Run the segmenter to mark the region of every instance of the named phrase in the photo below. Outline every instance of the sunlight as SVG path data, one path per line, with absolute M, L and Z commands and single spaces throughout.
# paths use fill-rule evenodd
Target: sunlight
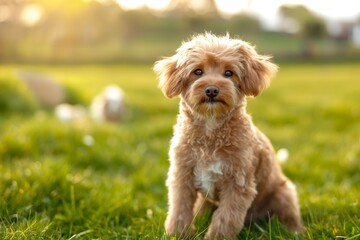
M 161 10 L 165 8 L 170 2 L 170 0 L 154 0 L 150 1 L 145 1 L 147 2 L 146 5 L 150 8 L 156 10 Z
M 322 16 L 338 19 L 346 19 L 351 18 L 359 14 L 360 1 L 350 0 L 344 0 L 328 4 L 322 1 L 304 0 L 274 0 L 270 1 L 264 0 L 214 0 L 219 10 L 222 14 L 230 16 L 238 13 L 242 11 L 249 11 L 263 17 L 267 20 L 274 21 L 277 15 L 278 7 L 284 4 L 301 4 L 306 6 L 313 11 L 314 11 Z M 116 0 L 120 6 L 127 10 L 133 10 L 138 8 L 147 6 L 151 9 L 158 10 L 163 10 L 172 0 Z M 195 4 L 194 0 L 191 4 Z
M 157 10 L 163 10 L 170 2 L 170 0 L 117 0 L 118 4 L 126 10 L 133 10 L 142 7 L 146 6 L 152 9 Z
M 32 26 L 36 24 L 40 20 L 42 16 L 42 12 L 41 8 L 37 5 L 33 4 L 30 4 L 24 8 L 21 14 L 20 18 L 23 23 L 28 26 Z
M 146 0 L 117 0 L 118 4 L 123 8 L 126 10 L 131 10 L 139 8 L 145 6 Z
M 221 13 L 232 15 L 237 13 L 247 8 L 248 4 L 248 1 L 243 1 L 225 0 L 215 0 L 216 4 Z
M 0 23 L 9 19 L 11 15 L 11 12 L 10 7 L 6 6 L 0 6 Z

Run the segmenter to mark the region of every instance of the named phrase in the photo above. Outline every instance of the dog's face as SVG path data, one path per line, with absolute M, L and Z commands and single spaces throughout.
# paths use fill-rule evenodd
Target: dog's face
M 165 95 L 170 98 L 180 95 L 191 109 L 202 116 L 219 116 L 224 114 L 239 105 L 244 96 L 257 96 L 262 90 L 268 86 L 271 78 L 277 70 L 277 66 L 269 62 L 269 57 L 258 55 L 253 47 L 244 41 L 231 39 L 228 36 L 224 37 L 217 37 L 211 34 L 206 34 L 195 37 L 190 41 L 185 43 L 179 48 L 174 56 L 158 61 L 153 68 L 158 75 L 160 81 L 159 85 Z

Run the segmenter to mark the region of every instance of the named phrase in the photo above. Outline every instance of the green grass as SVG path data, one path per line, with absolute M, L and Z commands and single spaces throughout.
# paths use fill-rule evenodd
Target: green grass
M 165 239 L 163 224 L 166 215 L 167 201 L 165 182 L 168 167 L 167 152 L 177 112 L 177 100 L 167 100 L 161 94 L 150 65 L 96 65 L 74 66 L 30 66 L 2 65 L 0 72 L 0 239 Z M 256 99 L 249 99 L 248 109 L 258 127 L 268 135 L 276 148 L 287 148 L 290 153 L 290 160 L 283 164 L 284 171 L 297 185 L 303 216 L 307 231 L 300 235 L 291 235 L 274 219 L 245 226 L 238 239 L 356 239 L 360 237 L 360 104 L 360 63 L 344 63 L 339 64 L 281 64 L 279 73 L 268 90 Z M 128 114 L 122 124 L 98 124 L 88 120 L 70 123 L 59 122 L 50 110 L 41 109 L 16 78 L 15 72 L 18 68 L 36 70 L 52 75 L 70 91 L 71 102 L 88 105 L 93 97 L 107 84 L 119 84 L 125 91 Z M 90 146 L 83 143 L 86 136 L 94 138 L 94 144 Z M 199 237 L 204 231 L 207 223 L 199 221 Z

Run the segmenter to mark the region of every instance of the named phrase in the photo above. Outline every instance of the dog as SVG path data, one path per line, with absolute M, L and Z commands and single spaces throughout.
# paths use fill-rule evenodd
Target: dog
M 210 225 L 205 235 L 205 239 L 235 239 L 243 227 L 245 222 L 275 215 L 290 231 L 299 232 L 304 230 L 295 185 L 285 176 L 276 160 L 275 152 L 269 140 L 253 123 L 246 111 L 246 97 L 259 95 L 268 85 L 279 67 L 270 62 L 271 57 L 259 55 L 253 46 L 244 41 L 227 36 L 217 36 L 210 33 L 205 33 L 194 37 L 180 46 L 175 55 L 157 61 L 153 68 L 159 79 L 159 87 L 167 98 L 180 97 L 180 109 L 169 152 L 170 164 L 167 181 L 169 208 L 165 223 L 165 230 L 167 235 L 185 238 L 194 233 L 194 218 L 206 209 L 214 209 Z
M 103 121 L 118 123 L 124 118 L 125 112 L 124 94 L 122 89 L 116 85 L 109 85 L 98 95 L 93 99 L 90 108 L 90 114 L 93 119 L 98 122 L 105 122 Z

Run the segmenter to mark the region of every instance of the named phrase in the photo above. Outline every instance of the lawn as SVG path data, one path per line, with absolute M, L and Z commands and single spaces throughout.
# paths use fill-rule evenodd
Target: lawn
M 176 117 L 178 100 L 169 100 L 162 96 L 150 65 L 121 65 L 35 66 L 1 65 L 0 70 L 0 239 L 166 239 L 163 227 L 167 205 L 165 182 L 168 166 L 167 151 Z M 248 99 L 248 110 L 257 126 L 268 135 L 276 149 L 285 148 L 290 152 L 290 159 L 283 164 L 284 171 L 295 183 L 298 190 L 306 232 L 299 235 L 290 234 L 274 219 L 245 226 L 238 239 L 360 239 L 360 78 L 360 63 L 303 64 L 280 64 L 280 71 L 267 91 L 255 99 Z M 70 102 L 88 106 L 92 98 L 108 84 L 119 84 L 126 93 L 127 115 L 121 124 L 101 124 L 88 120 L 66 123 L 58 121 L 51 110 L 40 107 L 17 78 L 15 72 L 19 69 L 28 69 L 50 74 L 67 88 Z M 202 236 L 207 225 L 198 221 L 198 236 Z M 86 142 L 89 137 L 93 139 L 93 145 Z

